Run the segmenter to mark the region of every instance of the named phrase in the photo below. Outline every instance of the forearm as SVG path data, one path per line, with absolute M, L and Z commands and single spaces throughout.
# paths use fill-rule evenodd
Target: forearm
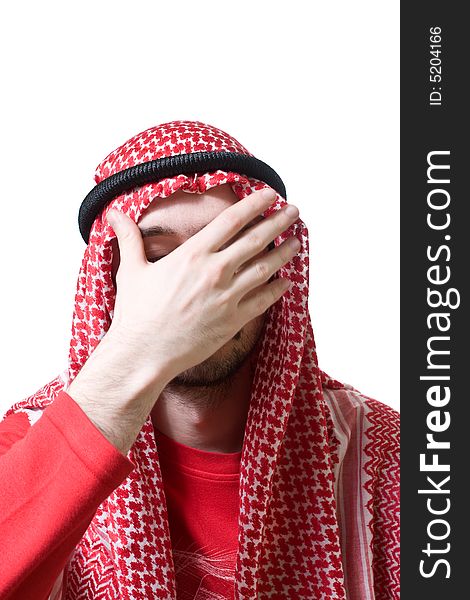
M 124 335 L 119 331 L 111 328 L 100 342 L 79 373 L 66 390 L 93 423 L 114 446 L 125 456 L 131 447 L 160 394 L 172 377 L 169 373 L 168 367 L 163 360 L 158 364 L 149 364 L 145 359 L 145 348 L 131 348 L 134 343 L 129 334 Z

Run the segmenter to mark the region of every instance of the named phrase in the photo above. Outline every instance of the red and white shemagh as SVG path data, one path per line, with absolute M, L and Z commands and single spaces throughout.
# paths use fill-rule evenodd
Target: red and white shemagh
M 275 241 L 276 246 L 293 233 L 302 243 L 297 256 L 280 269 L 277 276 L 291 279 L 293 287 L 268 310 L 265 334 L 260 344 L 241 459 L 238 546 L 234 585 L 235 599 L 299 598 L 325 600 L 395 600 L 399 597 L 398 552 L 398 414 L 390 408 L 333 379 L 319 369 L 308 305 L 309 231 L 300 218 Z M 175 577 L 164 488 L 152 422 L 149 415 L 127 457 L 136 465 L 126 480 L 101 504 L 88 528 L 72 555 L 51 596 L 68 600 L 160 598 L 175 600 Z M 111 275 L 113 231 L 104 218 L 110 206 L 123 211 L 136 222 L 154 199 L 167 198 L 179 189 L 197 193 L 228 182 L 239 200 L 267 184 L 232 172 L 216 171 L 210 173 L 172 177 L 138 187 L 115 198 L 95 219 L 78 277 L 68 368 L 29 398 L 13 405 L 7 414 L 24 410 L 28 415 L 49 405 L 61 389 L 67 388 L 111 325 L 115 296 Z M 197 121 L 173 121 L 143 131 L 109 154 L 96 168 L 96 183 L 121 170 L 157 158 L 200 151 L 229 151 L 250 154 L 238 141 L 220 129 Z M 265 217 L 287 203 L 278 193 L 275 203 L 264 213 Z

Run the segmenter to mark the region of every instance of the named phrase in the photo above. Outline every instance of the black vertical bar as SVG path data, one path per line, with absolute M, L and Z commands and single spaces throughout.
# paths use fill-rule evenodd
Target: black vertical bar
M 467 582 L 470 573 L 468 548 L 470 511 L 470 431 L 469 426 L 470 386 L 467 379 L 470 375 L 468 290 L 470 275 L 469 189 L 466 180 L 470 172 L 469 139 L 469 109 L 466 98 L 469 68 L 469 25 L 464 15 L 465 3 L 428 1 L 424 2 L 401 2 L 401 9 L 401 268 L 401 354 L 402 482 L 401 577 L 402 599 L 470 599 Z

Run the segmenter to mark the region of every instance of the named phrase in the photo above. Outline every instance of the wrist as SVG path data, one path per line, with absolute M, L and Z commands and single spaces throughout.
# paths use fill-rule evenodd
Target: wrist
M 145 401 L 147 399 L 154 402 L 155 398 L 172 378 L 169 367 L 164 360 L 152 361 L 145 354 L 145 348 L 131 337 L 130 333 L 118 327 L 110 327 L 68 388 L 81 397 L 124 408 L 129 404 L 134 405 L 137 400 Z

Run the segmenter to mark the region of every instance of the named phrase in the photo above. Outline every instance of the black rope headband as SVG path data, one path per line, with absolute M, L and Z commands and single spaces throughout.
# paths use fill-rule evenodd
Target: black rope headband
M 91 228 L 96 217 L 112 199 L 133 188 L 169 177 L 184 174 L 204 173 L 219 170 L 230 171 L 261 180 L 278 192 L 282 197 L 286 199 L 286 190 L 283 182 L 277 173 L 267 164 L 253 156 L 230 152 L 205 151 L 172 156 L 145 162 L 123 170 L 108 177 L 95 186 L 87 195 L 80 206 L 78 220 L 80 232 L 84 241 L 88 244 Z

